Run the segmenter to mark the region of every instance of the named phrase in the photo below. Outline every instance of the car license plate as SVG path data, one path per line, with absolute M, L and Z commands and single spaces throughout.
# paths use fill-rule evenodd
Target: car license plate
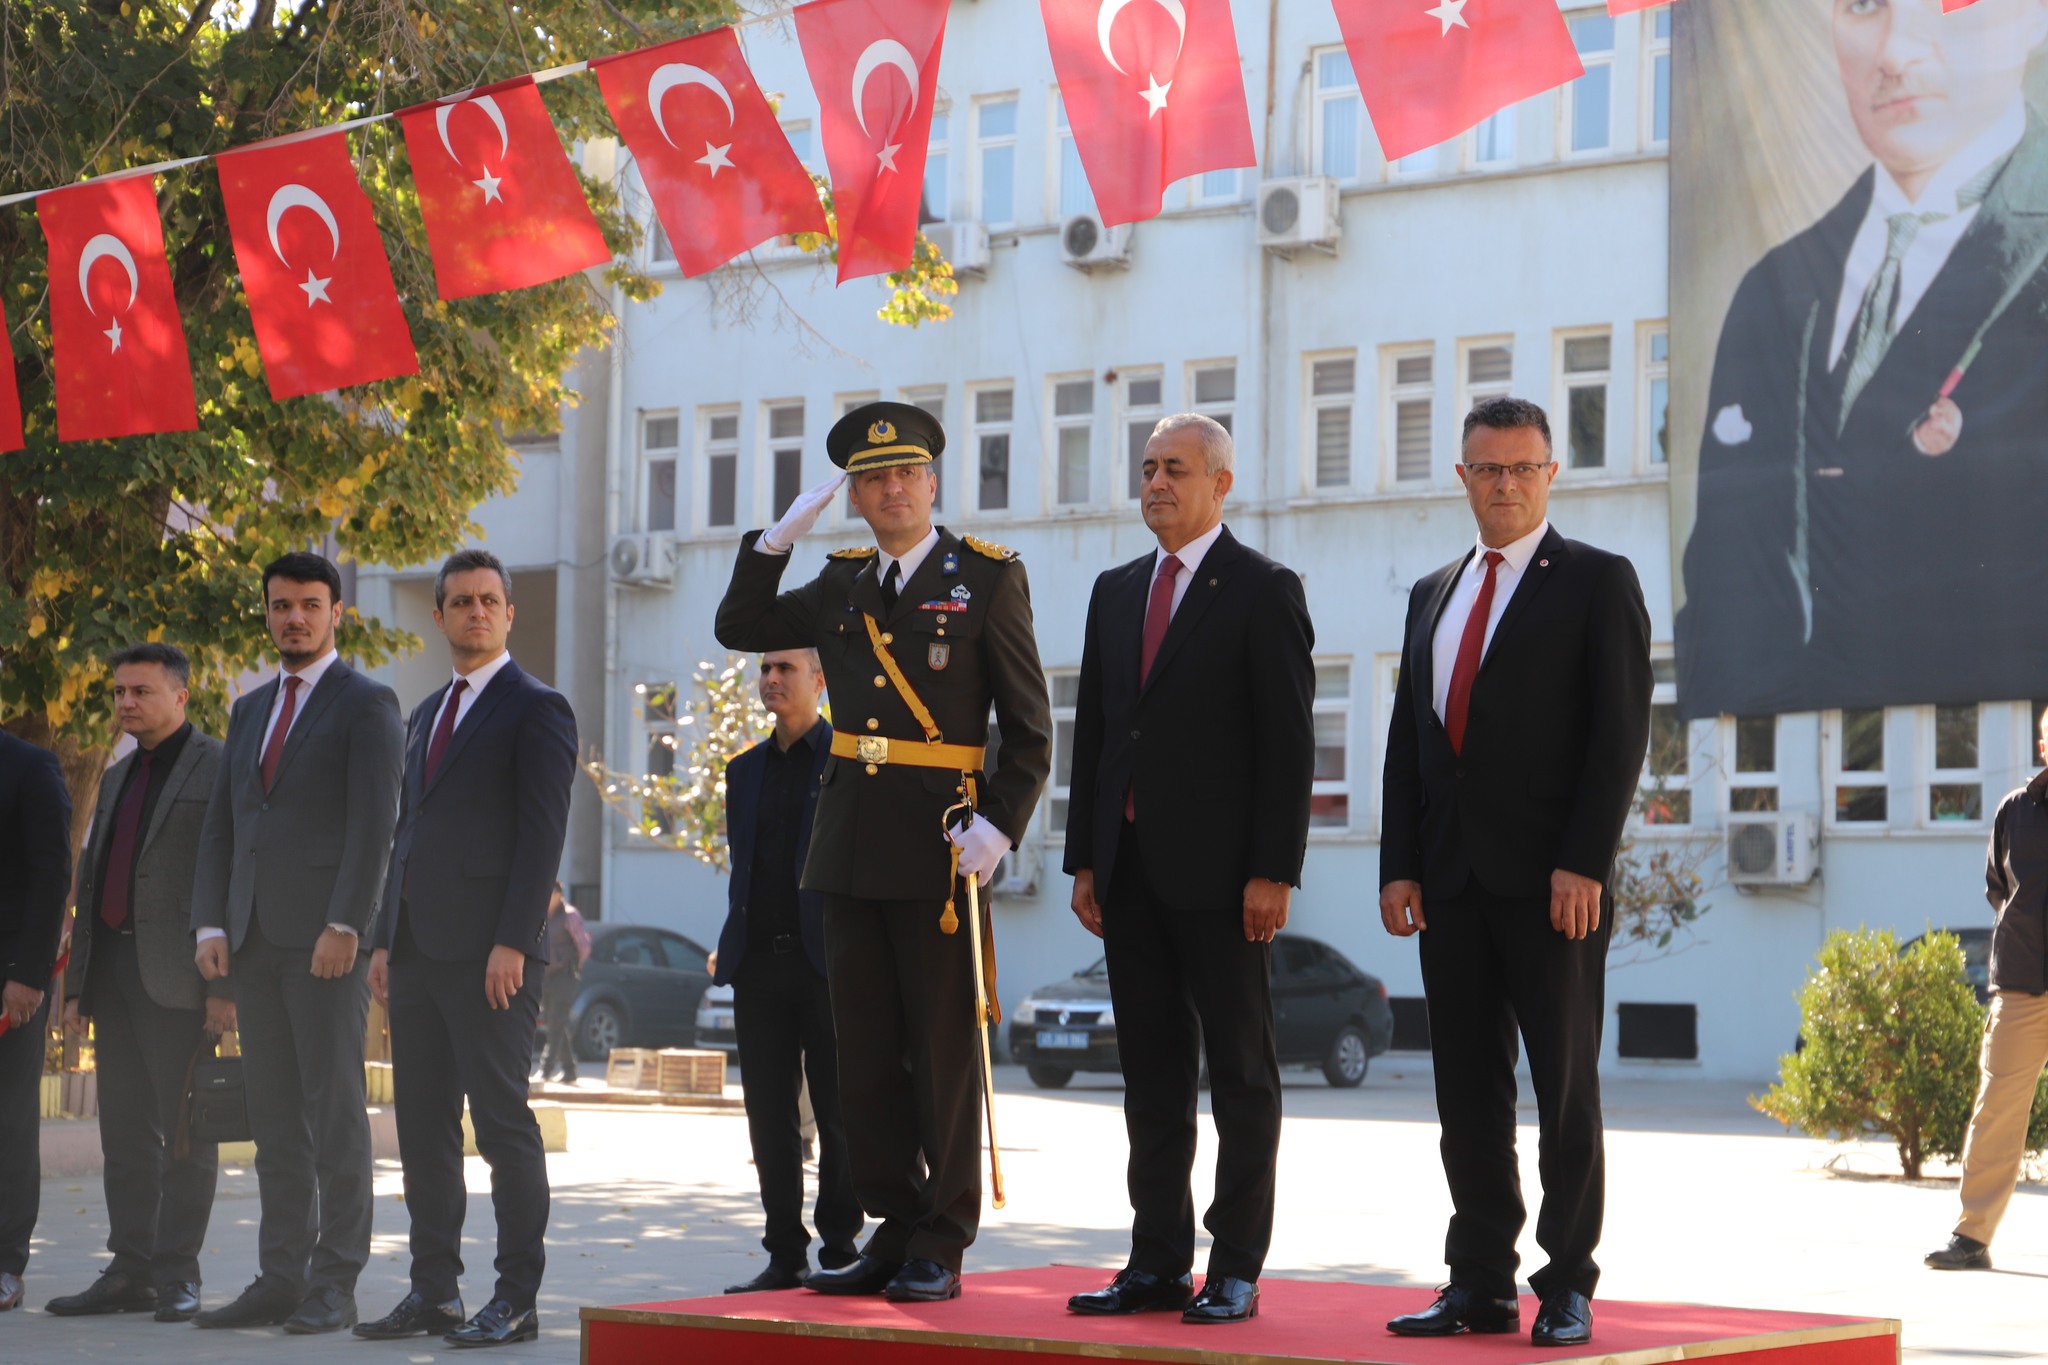
M 1062 1049 L 1085 1050 L 1089 1044 L 1089 1036 L 1084 1032 L 1062 1032 L 1042 1030 L 1037 1033 L 1037 1047 L 1044 1049 Z

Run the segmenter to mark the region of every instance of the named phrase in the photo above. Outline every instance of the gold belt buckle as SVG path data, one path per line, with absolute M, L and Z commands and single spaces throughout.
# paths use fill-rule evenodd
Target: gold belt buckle
M 884 736 L 856 736 L 857 757 L 861 762 L 872 765 L 886 764 L 889 760 L 889 739 Z

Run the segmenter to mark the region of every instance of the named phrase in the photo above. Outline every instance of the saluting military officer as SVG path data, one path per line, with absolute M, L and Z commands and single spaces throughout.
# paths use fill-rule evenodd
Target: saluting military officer
M 923 1302 L 957 1297 L 964 1251 L 976 1236 L 981 1202 L 979 1066 L 970 934 L 941 927 L 957 874 L 985 882 L 1021 836 L 1049 772 L 1051 708 L 1034 633 L 1026 571 L 1013 551 L 931 525 L 942 427 L 918 407 L 886 402 L 865 405 L 839 420 L 827 437 L 828 454 L 844 473 L 804 493 L 773 528 L 745 536 L 715 627 L 722 645 L 748 653 L 815 646 L 826 671 L 835 728 L 801 886 L 825 897 L 826 950 L 855 1193 L 879 1225 L 854 1264 L 808 1277 L 812 1290 Z M 792 547 L 849 479 L 852 501 L 880 546 L 835 552 L 811 582 L 778 594 Z M 943 822 L 963 795 L 974 799 L 975 817 Z M 992 706 L 1000 735 L 992 763 L 984 752 Z

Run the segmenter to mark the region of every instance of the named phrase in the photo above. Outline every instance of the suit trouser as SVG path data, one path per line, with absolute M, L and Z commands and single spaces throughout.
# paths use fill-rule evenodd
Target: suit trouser
M 855 1192 L 862 1207 L 880 1222 L 863 1250 L 880 1260 L 926 1259 L 957 1272 L 978 1230 L 981 1196 L 981 1089 L 970 941 L 964 924 L 951 936 L 939 930 L 943 900 L 877 900 L 825 895 L 826 949 L 838 1054 L 840 1092 Z M 964 892 L 956 909 L 965 918 Z
M 1214 1197 L 1202 1220 L 1213 1238 L 1208 1274 L 1257 1281 L 1272 1238 L 1282 1101 L 1271 991 L 1271 945 L 1244 939 L 1242 904 L 1199 908 L 1168 906 L 1152 892 L 1128 823 L 1101 916 L 1120 1060 L 1126 1084 L 1125 1117 L 1130 1149 L 1127 1182 L 1134 1214 L 1130 1268 L 1174 1279 L 1190 1271 L 1196 1247 L 1191 1180 L 1196 1149 L 1200 1053 L 1208 1051 L 1211 1105 L 1219 1143 Z
M 45 999 L 27 1026 L 10 1028 L 0 1039 L 0 1272 L 19 1276 L 25 1271 L 31 1238 L 38 1218 L 41 1188 L 40 1145 L 40 1085 L 53 992 L 46 991 Z
M 1979 1087 L 1962 1154 L 1961 1202 L 1964 1209 L 1954 1233 L 1987 1244 L 1993 1240 L 2019 1178 L 2037 1084 L 2048 1061 L 2048 996 L 2001 991 L 1993 994 L 1981 1046 Z
M 540 1064 L 543 1077 L 558 1070 L 565 1082 L 574 1081 L 577 1075 L 577 1062 L 571 1036 L 571 1017 L 575 1000 L 580 991 L 580 974 L 566 970 L 545 975 L 542 986 L 541 1010 L 544 1023 L 544 1045 Z
M 1603 900 L 1600 927 L 1584 939 L 1572 941 L 1550 926 L 1548 897 L 1496 897 L 1472 881 L 1458 896 L 1428 904 L 1420 948 L 1442 1134 L 1439 1146 L 1454 1207 L 1444 1252 L 1452 1282 L 1498 1298 L 1515 1294 L 1516 1242 L 1526 1219 L 1516 1155 L 1516 1034 L 1525 1046 L 1539 1114 L 1539 1170 L 1543 1191 L 1535 1237 L 1550 1261 L 1529 1278 L 1539 1296 L 1567 1288 L 1591 1297 L 1600 1273 L 1593 1258 L 1604 1216 L 1604 1144 L 1598 1072 L 1604 1014 L 1605 971 L 1613 908 Z
M 855 1193 L 840 1102 L 837 1057 L 828 988 L 800 947 L 789 953 L 750 948 L 734 983 L 735 1026 L 746 1113 L 766 1225 L 762 1244 L 776 1264 L 807 1265 L 810 1236 L 802 1221 L 803 1171 L 801 1098 L 808 1082 L 817 1121 L 819 1174 L 814 1215 L 824 1252 L 842 1264 L 850 1258 L 864 1219 Z
M 433 1303 L 457 1298 L 463 1265 L 459 1249 L 467 1206 L 461 1120 L 466 1095 L 478 1151 L 490 1169 L 498 1247 L 494 1296 L 522 1310 L 534 1306 L 545 1264 L 544 1240 L 551 1207 L 543 1140 L 528 1101 L 528 1077 L 539 1008 L 541 965 L 529 957 L 521 987 L 505 1010 L 492 1009 L 485 993 L 485 961 L 440 961 L 424 956 L 412 938 L 408 906 L 400 914 L 389 979 L 394 1098 L 407 1207 L 411 1221 L 412 1287 Z
M 141 974 L 135 938 L 95 925 L 89 969 L 96 1062 L 99 1075 L 99 1134 L 104 1160 L 103 1181 L 107 1201 L 112 1271 L 146 1283 L 201 1282 L 199 1258 L 217 1188 L 217 1146 L 193 1141 L 182 1161 L 173 1156 L 190 1063 L 205 1039 L 205 1010 L 168 1008 L 150 998 Z
M 368 1004 L 368 951 L 359 951 L 352 969 L 340 978 L 322 979 L 311 974 L 311 949 L 286 948 L 268 941 L 253 918 L 247 937 L 231 963 L 260 1198 L 259 1262 L 263 1276 L 297 1290 L 336 1288 L 351 1292 L 368 1256 L 373 1213 L 372 1154 L 365 1095 L 364 1049 Z

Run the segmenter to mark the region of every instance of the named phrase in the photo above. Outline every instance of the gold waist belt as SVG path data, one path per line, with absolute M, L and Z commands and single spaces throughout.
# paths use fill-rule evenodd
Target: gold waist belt
M 844 731 L 834 731 L 829 749 L 833 755 L 873 766 L 889 764 L 967 772 L 979 771 L 984 764 L 985 751 L 984 747 L 906 740 L 893 740 L 879 736 L 850 734 Z

